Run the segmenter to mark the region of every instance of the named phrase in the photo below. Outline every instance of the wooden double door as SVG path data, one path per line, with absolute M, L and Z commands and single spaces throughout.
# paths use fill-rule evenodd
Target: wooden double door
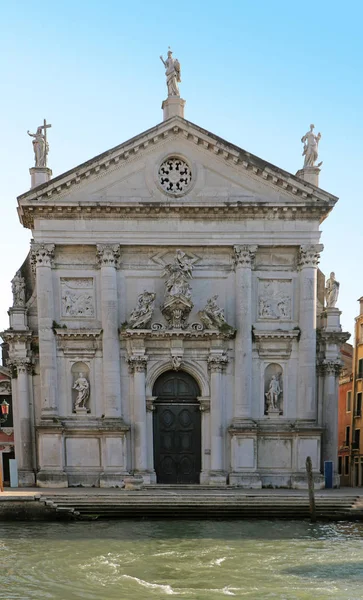
M 153 394 L 156 398 L 154 402 L 153 423 L 154 455 L 154 466 L 158 483 L 167 484 L 192 484 L 199 483 L 201 467 L 201 415 L 197 398 L 200 394 L 198 386 L 194 379 L 187 373 L 183 372 L 170 371 L 159 377 L 154 386 Z

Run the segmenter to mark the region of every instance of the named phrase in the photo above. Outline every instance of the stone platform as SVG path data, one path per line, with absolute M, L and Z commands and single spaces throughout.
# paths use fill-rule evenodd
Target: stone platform
M 202 519 L 246 519 L 258 518 L 309 519 L 309 503 L 308 494 L 297 490 L 246 490 L 206 486 L 153 486 L 149 488 L 137 491 L 75 488 L 47 490 L 45 494 L 36 488 L 8 490 L 0 495 L 0 520 L 92 520 L 102 518 Z M 318 520 L 363 520 L 363 497 L 356 493 L 354 488 L 343 488 L 338 490 L 319 490 L 316 494 L 316 511 Z

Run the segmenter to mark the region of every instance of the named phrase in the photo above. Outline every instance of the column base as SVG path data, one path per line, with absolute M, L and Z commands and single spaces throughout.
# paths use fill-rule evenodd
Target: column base
M 125 490 L 134 491 L 143 489 L 144 481 L 142 476 L 140 475 L 134 474 L 133 476 L 131 475 L 124 478 Z
M 247 489 L 262 489 L 262 482 L 259 474 L 255 472 L 250 473 L 233 472 L 229 474 L 229 484 L 235 486 L 241 487 Z
M 18 469 L 18 487 L 35 487 L 35 474 L 33 470 Z
M 36 483 L 37 487 L 46 488 L 68 488 L 68 481 L 67 474 L 63 471 L 55 471 L 43 469 L 37 473 L 36 479 Z
M 291 475 L 291 488 L 300 490 L 307 490 L 308 486 L 307 473 L 296 473 Z M 314 485 L 314 489 L 325 489 L 325 480 L 324 476 L 319 473 L 313 473 Z M 335 486 L 333 487 L 339 487 L 339 485 Z
M 209 482 L 208 480 L 209 485 L 226 486 L 227 480 L 227 473 L 223 471 L 210 471 L 209 476 Z
M 149 471 L 142 471 L 134 470 L 134 477 L 136 478 L 140 478 L 140 476 L 143 480 L 144 485 L 148 485 L 153 484 L 156 480 L 156 475 L 154 471 L 153 472 Z
M 125 488 L 125 478 L 131 476 L 126 472 L 117 472 L 119 473 L 111 472 L 106 472 L 108 471 L 100 473 L 100 488 Z

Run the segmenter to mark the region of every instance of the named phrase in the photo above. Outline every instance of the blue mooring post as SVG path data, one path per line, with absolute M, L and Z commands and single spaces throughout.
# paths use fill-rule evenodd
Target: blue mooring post
M 325 484 L 325 488 L 329 489 L 333 488 L 333 461 L 324 461 L 324 470 Z

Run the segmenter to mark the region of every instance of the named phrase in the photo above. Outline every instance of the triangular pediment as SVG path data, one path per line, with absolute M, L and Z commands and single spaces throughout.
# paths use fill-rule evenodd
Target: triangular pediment
M 324 201 L 325 212 L 329 212 L 337 199 L 333 196 L 274 166 L 179 117 L 174 117 L 157 126 L 75 168 L 26 193 L 19 197 L 19 212 L 25 226 L 29 226 L 24 217 L 28 207 L 36 205 L 38 211 L 41 202 L 46 202 L 49 214 L 52 206 L 56 206 L 59 213 L 64 205 L 88 205 L 88 212 L 95 203 L 99 207 L 120 205 L 120 210 L 148 205 L 152 206 L 172 203 L 172 206 L 201 205 L 219 206 L 229 204 L 246 205 L 303 205 Z M 189 181 L 180 194 L 169 193 L 160 174 L 160 165 L 170 157 L 178 157 L 187 164 Z

